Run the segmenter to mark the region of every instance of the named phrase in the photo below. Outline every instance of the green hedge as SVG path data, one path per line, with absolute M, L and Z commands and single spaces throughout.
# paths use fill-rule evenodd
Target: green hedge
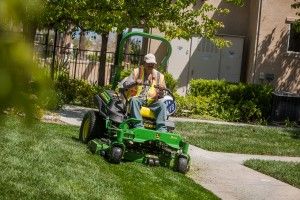
M 190 93 L 185 97 L 178 97 L 177 100 L 178 110 L 177 115 L 180 116 L 188 114 L 196 115 L 209 116 L 222 119 L 229 121 L 241 121 L 245 122 L 252 121 L 262 121 L 267 119 L 271 110 L 271 103 L 273 88 L 269 85 L 260 85 L 239 83 L 237 84 L 227 82 L 223 80 L 208 80 L 199 79 L 190 81 Z
M 99 93 L 101 87 L 100 87 L 96 85 L 92 85 L 87 82 L 83 80 L 74 79 L 70 79 L 67 75 L 63 74 L 61 74 L 56 78 L 55 83 L 55 88 L 57 95 L 57 99 L 58 99 L 57 103 L 56 108 L 58 108 L 65 104 L 70 104 L 88 107 L 94 107 L 94 102 L 93 98 L 95 94 Z
M 221 80 L 207 80 L 199 79 L 190 81 L 190 91 L 188 95 L 184 97 L 177 95 L 176 96 L 177 109 L 176 116 L 191 116 L 209 118 L 216 118 L 229 121 L 250 122 L 261 122 L 266 120 L 270 114 L 271 110 L 271 103 L 273 88 L 269 85 L 259 85 L 239 83 L 237 84 L 231 83 Z M 57 108 L 65 104 L 71 104 L 89 107 L 94 107 L 93 96 L 100 91 L 101 87 L 88 84 L 86 81 L 74 79 L 70 79 L 67 75 L 62 74 L 58 76 L 55 82 L 55 88 L 58 100 L 55 106 L 51 107 Z M 177 83 L 170 74 L 165 74 L 167 87 L 174 91 Z M 130 73 L 123 73 L 127 75 Z

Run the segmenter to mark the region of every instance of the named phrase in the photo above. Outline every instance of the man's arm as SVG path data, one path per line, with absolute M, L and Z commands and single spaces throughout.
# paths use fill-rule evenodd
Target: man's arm
M 161 74 L 161 78 L 160 85 L 164 90 L 166 87 L 165 79 L 163 74 Z

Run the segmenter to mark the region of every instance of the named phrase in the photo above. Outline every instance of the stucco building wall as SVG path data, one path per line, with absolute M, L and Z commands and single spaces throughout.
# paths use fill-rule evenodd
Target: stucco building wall
M 294 0 L 246 0 L 244 7 L 238 7 L 224 2 L 220 0 L 207 0 L 206 2 L 210 3 L 220 8 L 228 8 L 232 11 L 227 15 L 219 15 L 214 13 L 210 13 L 213 18 L 223 21 L 225 28 L 219 31 L 219 34 L 245 36 L 244 51 L 241 80 L 251 83 L 264 83 L 269 82 L 274 85 L 275 89 L 300 94 L 300 53 L 291 53 L 287 52 L 290 26 L 290 22 L 297 18 L 295 14 L 297 12 L 290 7 Z M 148 52 L 155 53 L 160 62 L 165 52 L 165 47 L 156 41 L 150 40 L 148 46 Z M 200 0 L 192 9 L 197 9 L 202 5 L 203 1 Z M 163 35 L 157 30 L 153 29 L 150 31 L 154 34 Z
M 249 63 L 248 68 L 249 68 L 248 81 L 256 83 L 266 82 L 266 76 L 273 77 L 275 78 L 271 82 L 277 90 L 293 92 L 294 93 L 300 93 L 300 53 L 291 53 L 287 52 L 289 35 L 290 23 L 287 19 L 296 19 L 295 11 L 290 7 L 294 0 L 261 0 L 261 15 L 259 21 L 258 31 L 257 56 L 254 64 Z

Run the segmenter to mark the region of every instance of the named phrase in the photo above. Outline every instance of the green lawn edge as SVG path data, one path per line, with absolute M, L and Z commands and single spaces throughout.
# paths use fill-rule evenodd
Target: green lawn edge
M 288 156 L 293 156 L 295 157 L 300 156 L 300 129 L 291 128 L 287 128 L 256 126 L 244 126 L 224 125 L 193 122 L 176 122 L 176 127 L 175 132 L 181 134 L 186 141 L 191 144 L 210 151 L 221 152 L 235 153 L 250 154 L 265 155 Z
M 300 189 L 300 163 L 298 162 L 293 162 L 275 161 L 271 161 L 255 159 L 251 159 L 244 162 L 245 166 L 272 177 L 279 180 L 289 184 Z

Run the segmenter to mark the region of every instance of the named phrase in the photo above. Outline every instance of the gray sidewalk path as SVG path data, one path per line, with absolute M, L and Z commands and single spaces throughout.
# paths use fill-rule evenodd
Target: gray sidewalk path
M 188 174 L 193 180 L 223 199 L 234 200 L 234 199 L 261 200 L 300 200 L 300 190 L 294 187 L 273 178 L 248 168 L 242 165 L 243 161 L 253 158 L 257 159 L 289 161 L 300 162 L 300 157 L 285 157 L 273 156 L 251 155 L 227 153 L 213 152 L 207 151 L 191 145 L 190 148 L 190 152 L 192 163 L 191 171 Z
M 215 152 L 207 151 L 197 147 L 190 145 L 190 152 L 192 163 L 190 172 L 188 174 L 193 180 L 223 199 L 234 200 L 234 199 L 265 200 L 269 199 L 272 200 L 300 200 L 300 190 L 294 187 L 268 176 L 248 168 L 242 165 L 243 161 L 253 158 L 257 159 L 289 161 L 300 162 L 300 157 L 287 157 L 275 156 L 253 155 Z M 69 124 L 79 126 L 81 122 L 83 114 L 91 109 L 87 108 L 74 106 L 64 106 L 60 112 L 56 113 L 52 113 L 44 117 L 45 120 L 60 121 Z M 174 121 L 190 121 L 221 124 L 236 125 L 240 125 L 244 126 L 246 124 L 240 124 L 223 122 L 219 122 L 204 120 L 195 120 L 180 118 L 175 118 Z

